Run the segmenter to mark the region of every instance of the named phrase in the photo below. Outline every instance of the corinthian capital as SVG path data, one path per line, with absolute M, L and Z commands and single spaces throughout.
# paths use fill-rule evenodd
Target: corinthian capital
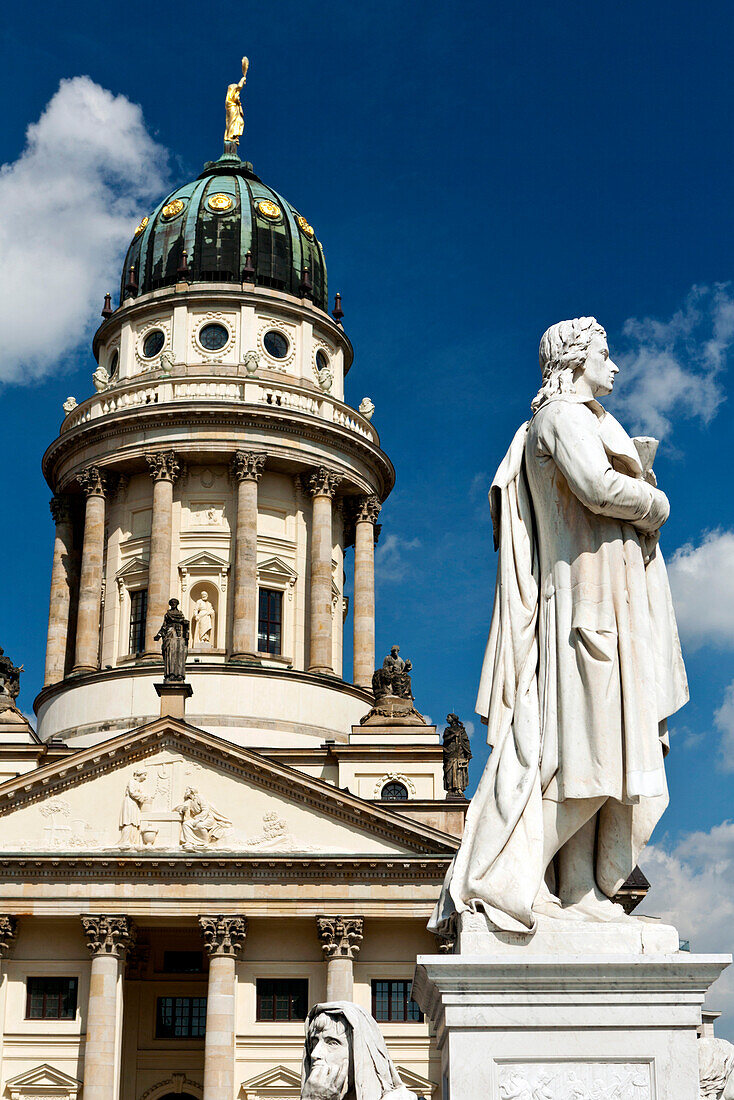
M 175 482 L 180 472 L 180 465 L 176 454 L 173 450 L 146 454 L 145 457 L 149 467 L 149 474 L 154 481 L 166 480 Z
M 336 473 L 323 466 L 320 466 L 312 471 L 308 479 L 308 490 L 313 497 L 318 496 L 326 496 L 333 498 L 336 489 L 343 479 L 342 475 Z
M 354 511 L 354 523 L 368 522 L 375 524 L 379 516 L 381 509 L 381 505 L 376 494 L 357 498 L 356 497 Z
M 92 956 L 101 955 L 112 955 L 120 959 L 124 958 L 128 949 L 134 945 L 136 934 L 136 929 L 131 919 L 126 916 L 104 916 L 82 916 L 81 919 L 87 940 L 87 946 Z
M 355 959 L 360 949 L 363 936 L 364 918 L 358 917 L 333 916 L 335 917 L 316 917 L 318 935 L 321 940 L 324 956 L 328 959 L 336 957 Z
M 247 918 L 242 916 L 220 916 L 211 917 L 203 916 L 199 917 L 199 924 L 206 952 L 211 956 L 216 955 L 238 956 L 244 944 L 246 938 L 248 925 Z
M 77 480 L 81 486 L 83 491 L 87 497 L 94 495 L 102 496 L 106 496 L 108 486 L 107 483 L 107 476 L 97 465 L 92 465 L 83 470 L 77 477 Z
M 0 958 L 4 957 L 12 944 L 17 934 L 17 920 L 14 916 L 4 915 L 0 915 Z
M 265 454 L 248 451 L 239 450 L 234 453 L 230 468 L 232 476 L 235 480 L 240 481 L 246 480 L 259 481 L 262 475 L 266 459 Z
M 55 495 L 50 502 L 50 510 L 55 524 L 69 522 L 71 518 L 71 503 L 68 496 L 64 495 Z

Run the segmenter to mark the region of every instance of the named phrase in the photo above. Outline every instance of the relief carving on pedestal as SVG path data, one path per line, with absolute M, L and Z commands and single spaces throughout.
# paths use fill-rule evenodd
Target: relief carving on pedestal
M 499 1067 L 499 1084 L 501 1100 L 652 1100 L 649 1064 L 621 1063 L 545 1062 L 521 1065 L 506 1064 Z

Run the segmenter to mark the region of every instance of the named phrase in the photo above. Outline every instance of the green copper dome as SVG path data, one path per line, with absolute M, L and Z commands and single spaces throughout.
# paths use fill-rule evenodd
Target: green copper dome
M 199 282 L 251 283 L 312 299 L 320 308 L 327 310 L 327 280 L 324 253 L 311 225 L 290 203 L 260 181 L 249 163 L 227 153 L 215 162 L 210 162 L 198 178 L 172 191 L 137 229 L 124 262 L 120 301 L 182 281 Z

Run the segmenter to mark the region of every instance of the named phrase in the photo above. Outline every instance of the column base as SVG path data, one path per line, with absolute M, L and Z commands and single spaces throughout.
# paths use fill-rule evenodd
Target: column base
M 228 663 L 232 664 L 236 664 L 262 666 L 262 660 L 257 654 L 244 652 L 242 653 L 234 653 L 229 656 Z
M 480 914 L 463 914 L 459 924 L 459 955 L 418 956 L 412 995 L 434 1025 L 442 1062 L 445 1095 L 453 1100 L 500 1099 L 509 1096 L 541 1095 L 561 1100 L 577 1095 L 654 1100 L 699 1100 L 697 1029 L 706 992 L 732 958 L 724 955 L 696 955 L 677 950 L 677 932 L 668 926 L 636 920 L 605 925 L 549 919 L 541 923 L 536 934 L 490 933 L 478 926 Z
M 99 665 L 93 665 L 78 665 L 74 666 L 69 674 L 71 676 L 82 675 L 89 673 L 94 673 L 99 671 Z
M 161 701 L 160 717 L 170 717 L 183 720 L 185 716 L 185 708 L 186 700 L 192 696 L 193 690 L 191 684 L 184 682 L 154 683 L 155 689 Z
M 332 667 L 325 666 L 311 666 L 307 669 L 309 673 L 319 674 L 332 676 L 332 677 L 336 675 Z

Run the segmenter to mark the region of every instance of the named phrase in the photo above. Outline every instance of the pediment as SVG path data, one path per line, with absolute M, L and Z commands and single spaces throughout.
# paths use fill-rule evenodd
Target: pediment
M 81 1082 L 48 1064 L 41 1064 L 10 1079 L 6 1083 L 6 1088 L 11 1100 L 26 1100 L 26 1098 L 48 1098 L 57 1097 L 66 1100 L 75 1100 L 81 1087 Z
M 179 563 L 179 570 L 190 570 L 206 568 L 206 569 L 225 570 L 229 569 L 229 562 L 225 559 L 208 551 L 204 551 L 191 556 Z
M 301 1083 L 300 1075 L 286 1067 L 279 1065 L 267 1071 L 242 1083 L 239 1095 L 240 1100 L 288 1100 L 292 1097 L 300 1097 Z
M 258 562 L 257 569 L 259 576 L 264 577 L 268 577 L 280 580 L 286 584 L 294 583 L 297 578 L 297 572 L 280 558 L 275 555 L 263 561 Z
M 116 580 L 124 579 L 130 576 L 137 575 L 148 571 L 149 565 L 147 560 L 139 556 L 134 558 L 117 572 L 115 575 Z
M 445 855 L 454 851 L 459 842 L 436 830 L 410 820 L 313 777 L 176 720 L 167 717 L 0 785 L 0 853 L 108 853 L 135 858 L 168 854 L 210 857 L 218 854 L 258 859 L 281 856 L 382 857 L 422 854 Z
M 432 1097 L 438 1096 L 439 1090 L 438 1085 L 400 1065 L 396 1065 L 396 1069 L 404 1084 L 408 1089 L 416 1093 L 418 1097 L 423 1097 L 427 1100 L 432 1100 Z

